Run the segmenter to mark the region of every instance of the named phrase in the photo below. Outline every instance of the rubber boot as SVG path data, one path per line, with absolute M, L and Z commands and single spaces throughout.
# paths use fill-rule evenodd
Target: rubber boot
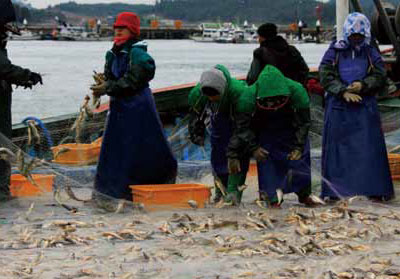
M 315 207 L 319 206 L 319 204 L 313 201 L 310 196 L 312 191 L 311 190 L 311 185 L 305 187 L 295 194 L 299 197 L 298 198 L 299 203 L 303 204 L 308 207 Z
M 228 194 L 225 200 L 226 202 L 236 206 L 240 205 L 242 196 L 242 191 L 241 193 L 238 189 L 239 186 L 244 184 L 245 180 L 245 173 L 244 175 L 241 173 L 237 173 L 239 174 L 230 175 L 228 181 L 228 185 L 227 192 Z
M 268 197 L 268 195 L 264 192 L 260 192 L 260 198 L 259 202 L 263 205 L 264 208 L 280 208 L 280 205 L 282 205 L 278 203 L 278 198 L 276 197 L 271 197 L 273 198 Z M 280 203 L 283 203 L 283 199 L 282 202 Z

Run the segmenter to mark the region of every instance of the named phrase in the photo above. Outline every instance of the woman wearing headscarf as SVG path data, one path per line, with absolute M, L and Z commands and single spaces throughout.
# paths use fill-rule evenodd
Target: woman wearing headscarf
M 139 39 L 140 31 L 140 19 L 135 13 L 124 12 L 119 14 L 114 25 L 115 35 L 113 48 L 106 53 L 105 80 L 98 85 L 92 86 L 94 96 L 110 95 L 110 108 L 102 144 L 95 182 L 95 197 L 108 197 L 131 200 L 132 196 L 129 185 L 174 183 L 176 177 L 177 169 L 177 164 L 166 138 L 162 126 L 149 85 L 155 74 L 155 63 L 153 59 L 147 52 L 147 45 Z
M 321 83 L 325 90 L 326 102 L 323 138 L 322 161 L 322 197 L 335 200 L 342 197 L 360 195 L 367 196 L 372 199 L 387 200 L 394 196 L 394 192 L 389 167 L 387 153 L 377 104 L 376 95 L 384 88 L 386 75 L 382 59 L 377 49 L 370 45 L 371 39 L 370 22 L 362 13 L 352 13 L 347 17 L 343 29 L 343 38 L 332 43 L 323 58 L 319 68 Z

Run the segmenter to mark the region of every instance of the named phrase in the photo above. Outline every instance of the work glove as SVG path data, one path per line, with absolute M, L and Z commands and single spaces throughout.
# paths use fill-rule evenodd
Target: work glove
M 361 91 L 363 86 L 362 82 L 358 81 L 356 81 L 354 82 L 347 87 L 347 91 L 351 93 L 359 94 Z
M 106 87 L 107 83 L 103 81 L 103 82 L 99 84 L 95 84 L 90 87 L 91 90 L 94 97 L 99 97 L 105 95 L 106 95 Z
M 200 136 L 193 135 L 189 137 L 190 141 L 194 144 L 200 146 L 204 146 L 205 139 L 203 138 L 205 137 Z
M 294 149 L 294 150 L 290 152 L 288 156 L 288 160 L 295 161 L 300 160 L 302 155 L 302 151 L 298 149 Z
M 257 148 L 253 153 L 253 157 L 258 161 L 263 161 L 267 159 L 269 155 L 269 152 L 261 147 Z
M 31 72 L 29 78 L 29 83 L 33 85 L 37 85 L 39 82 L 42 86 L 43 83 L 42 78 L 40 74 L 35 72 Z
M 102 83 L 106 80 L 106 78 L 104 74 L 105 73 L 98 73 L 95 71 L 94 70 L 93 78 L 97 86 L 98 85 Z
M 346 91 L 343 93 L 343 97 L 346 102 L 351 103 L 351 102 L 354 103 L 360 103 L 362 101 L 362 97 L 356 94 L 354 94 L 348 91 Z
M 40 74 L 39 73 L 31 72 L 29 76 L 29 78 L 27 82 L 22 84 L 18 84 L 17 87 L 19 85 L 24 87 L 24 89 L 28 89 L 26 88 L 32 89 L 32 87 L 38 84 L 38 83 L 43 84 L 42 78 Z
M 236 159 L 233 159 L 229 158 L 228 161 L 228 168 L 229 174 L 235 174 L 241 172 L 241 167 L 240 160 Z
M 194 124 L 189 125 L 189 138 L 192 143 L 196 145 L 203 146 L 204 146 L 205 139 L 205 135 L 204 137 L 206 127 L 203 121 L 202 121 L 198 119 L 191 123 L 193 123 Z

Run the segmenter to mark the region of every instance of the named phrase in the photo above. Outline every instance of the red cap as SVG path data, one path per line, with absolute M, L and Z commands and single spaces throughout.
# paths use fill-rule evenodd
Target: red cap
M 124 27 L 128 28 L 131 32 L 137 36 L 140 36 L 140 19 L 135 13 L 127 12 L 123 12 L 118 15 L 116 20 L 114 24 L 114 28 L 119 27 Z

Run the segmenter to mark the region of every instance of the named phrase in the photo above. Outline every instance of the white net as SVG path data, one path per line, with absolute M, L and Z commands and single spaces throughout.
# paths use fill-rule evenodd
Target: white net
M 362 278 L 379 278 L 395 272 L 398 264 L 397 249 L 393 242 L 397 240 L 399 215 L 396 201 L 390 204 L 373 204 L 366 199 L 346 200 L 336 205 L 314 209 L 300 208 L 294 195 L 285 196 L 284 210 L 262 210 L 254 202 L 257 197 L 257 176 L 249 172 L 242 204 L 239 208 L 216 209 L 209 205 L 202 209 L 190 208 L 183 210 L 163 205 L 153 206 L 150 210 L 139 203 L 116 200 L 106 196 L 101 207 L 91 202 L 96 166 L 104 123 L 104 118 L 85 112 L 78 117 L 82 123 L 71 122 L 64 130 L 48 131 L 52 136 L 50 141 L 39 121 L 27 122 L 25 136 L 18 138 L 18 146 L 0 134 L 0 158 L 11 165 L 11 190 L 16 198 L 0 205 L 0 262 L 3 266 L 0 270 L 0 278 Z M 179 162 L 177 183 L 199 183 L 210 186 L 214 184 L 210 162 L 210 148 L 208 139 L 203 149 L 188 142 L 187 118 L 176 119 L 176 125 L 165 129 L 172 149 Z M 321 181 L 320 168 L 323 109 L 320 105 L 312 108 L 313 126 L 311 130 L 313 191 L 318 196 Z M 389 150 L 395 148 L 400 142 L 397 121 L 398 108 L 381 113 Z M 64 145 L 52 150 L 49 143 L 54 141 Z M 81 145 L 82 149 L 78 149 L 73 157 L 71 145 Z

